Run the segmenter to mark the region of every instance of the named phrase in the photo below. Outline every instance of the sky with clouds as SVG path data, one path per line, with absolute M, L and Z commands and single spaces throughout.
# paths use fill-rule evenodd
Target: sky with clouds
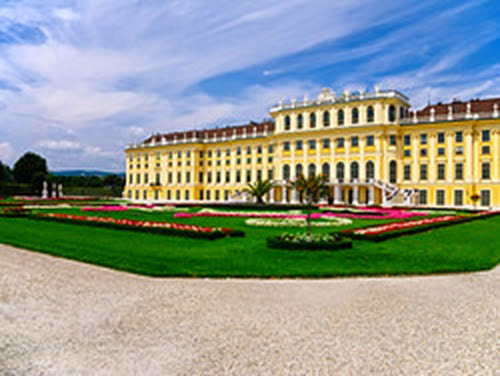
M 431 102 L 500 96 L 500 14 L 495 0 L 410 0 L 388 1 L 358 0 L 254 0 L 250 1 L 216 0 L 1 0 L 0 5 L 0 160 L 11 165 L 25 151 L 31 150 L 46 156 L 51 170 L 82 168 L 121 171 L 125 169 L 124 147 L 129 143 L 142 140 L 152 133 L 244 123 L 269 117 L 267 109 L 281 98 L 315 97 L 322 87 L 331 87 L 334 91 L 368 89 L 379 83 L 383 89 L 398 89 L 410 97 L 413 107 L 419 108 Z

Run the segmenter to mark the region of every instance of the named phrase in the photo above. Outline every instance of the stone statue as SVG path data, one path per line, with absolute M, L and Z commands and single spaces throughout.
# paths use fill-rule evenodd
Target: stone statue
M 47 181 L 43 181 L 42 197 L 42 199 L 47 199 L 48 197 L 48 186 Z
M 58 197 L 61 197 L 59 198 L 63 197 L 63 186 L 64 185 L 60 184 L 58 186 Z
M 54 183 L 52 185 L 52 190 L 51 194 L 52 192 L 51 197 L 53 198 L 57 198 L 57 185 L 58 184 Z

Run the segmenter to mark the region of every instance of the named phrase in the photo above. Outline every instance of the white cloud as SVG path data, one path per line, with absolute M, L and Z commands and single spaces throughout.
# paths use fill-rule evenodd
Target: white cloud
M 38 146 L 45 149 L 54 150 L 78 150 L 82 149 L 82 145 L 80 143 L 72 141 L 66 140 L 43 140 L 38 143 Z
M 13 160 L 15 153 L 14 149 L 10 143 L 8 142 L 0 142 L 0 159 L 3 163 L 10 164 Z

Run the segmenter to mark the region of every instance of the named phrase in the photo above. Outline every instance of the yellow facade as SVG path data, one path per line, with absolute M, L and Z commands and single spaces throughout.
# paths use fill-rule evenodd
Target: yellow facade
M 130 145 L 127 149 L 127 181 L 123 197 L 140 201 L 181 202 L 231 202 L 248 200 L 243 191 L 248 182 L 271 178 L 277 185 L 268 197 L 269 201 L 280 203 L 297 203 L 298 195 L 287 187 L 289 181 L 299 174 L 321 173 L 327 176 L 330 186 L 329 202 L 337 204 L 370 205 L 374 204 L 459 207 L 500 207 L 500 123 L 497 100 L 489 111 L 484 111 L 485 103 L 477 102 L 462 112 L 453 112 L 454 108 L 465 108 L 465 102 L 459 106 L 449 105 L 445 115 L 439 113 L 444 105 L 411 114 L 407 97 L 396 91 L 376 91 L 372 93 L 343 94 L 340 98 L 328 90 L 323 90 L 316 100 L 292 101 L 286 104 L 280 103 L 269 110 L 275 123 L 250 124 L 245 126 L 222 128 L 210 135 L 209 130 L 173 135 L 156 135 L 139 145 Z M 473 108 L 481 108 L 482 112 L 474 113 Z

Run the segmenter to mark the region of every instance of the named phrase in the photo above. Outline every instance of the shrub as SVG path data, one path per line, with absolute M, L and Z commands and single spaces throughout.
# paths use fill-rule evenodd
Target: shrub
M 352 240 L 339 233 L 323 234 L 314 234 L 310 236 L 307 234 L 290 234 L 286 233 L 276 237 L 271 237 L 267 238 L 267 244 L 269 248 L 291 250 L 322 250 L 333 251 L 335 250 L 352 248 Z

